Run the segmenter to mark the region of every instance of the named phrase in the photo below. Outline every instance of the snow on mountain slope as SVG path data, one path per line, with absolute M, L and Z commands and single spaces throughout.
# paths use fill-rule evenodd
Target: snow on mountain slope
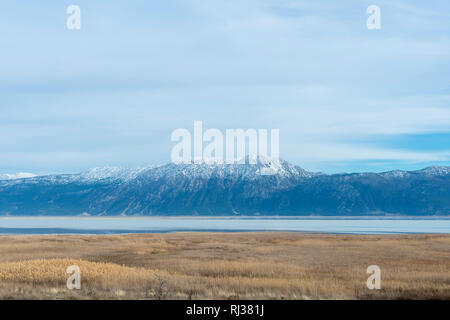
M 74 182 L 81 183 L 95 183 L 104 181 L 129 182 L 139 177 L 141 178 L 160 179 L 164 177 L 172 177 L 181 176 L 206 179 L 213 178 L 225 178 L 236 177 L 240 179 L 253 180 L 262 176 L 269 176 L 271 175 L 283 178 L 309 178 L 326 174 L 320 173 L 309 172 L 282 159 L 263 158 L 259 156 L 255 164 L 250 164 L 250 159 L 247 155 L 243 164 L 236 163 L 230 164 L 205 163 L 179 164 L 169 163 L 164 165 L 135 168 L 113 167 L 99 167 L 90 169 L 82 173 L 40 176 L 30 173 L 6 174 L 0 175 L 0 181 L 7 181 L 8 184 L 25 182 L 34 183 L 39 182 L 70 183 Z M 404 177 L 414 173 L 418 173 L 432 176 L 444 176 L 450 174 L 450 167 L 435 166 L 431 166 L 420 170 L 410 171 L 395 170 L 381 173 L 379 175 L 385 177 Z M 363 177 L 366 173 L 357 173 Z M 20 181 L 23 179 L 28 179 L 25 181 Z M 344 173 L 342 175 L 348 175 Z
M 123 181 L 123 182 L 132 180 L 143 171 L 151 170 L 154 167 L 146 167 L 134 169 L 118 167 L 96 167 L 98 168 L 93 168 L 80 174 L 74 175 L 73 178 L 74 181 L 91 182 L 96 182 L 107 179 L 110 180 Z
M 420 174 L 428 176 L 445 176 L 450 174 L 450 167 L 440 166 L 431 166 L 423 169 L 412 171 L 395 170 L 386 172 L 380 173 L 381 176 L 388 177 L 404 178 L 413 174 Z
M 89 184 L 114 182 L 119 183 L 125 183 L 130 182 L 136 179 L 140 180 L 155 181 L 159 179 L 168 178 L 172 179 L 183 176 L 187 178 L 200 179 L 222 179 L 245 180 L 252 181 L 259 179 L 263 176 L 272 176 L 277 177 L 283 181 L 311 177 L 315 175 L 306 171 L 299 167 L 293 165 L 284 160 L 277 160 L 269 158 L 258 158 L 255 164 L 250 164 L 250 160 L 246 156 L 245 163 L 241 164 L 236 163 L 230 164 L 205 163 L 179 164 L 169 163 L 165 165 L 153 166 L 137 168 L 105 167 L 93 168 L 84 172 L 76 174 L 67 174 L 39 176 L 23 174 L 20 178 L 28 177 L 26 181 L 19 180 L 19 176 L 7 175 L 0 184 L 14 185 L 22 183 L 33 184 L 41 183 L 50 184 L 63 184 L 76 183 Z
M 432 166 L 416 171 L 417 172 L 435 176 L 438 175 L 438 176 L 449 175 L 450 173 L 450 167 L 438 166 Z
M 226 181 L 229 183 L 234 184 L 240 181 L 266 183 L 271 182 L 267 188 L 278 188 L 296 183 L 299 179 L 303 179 L 311 176 L 307 172 L 300 168 L 292 166 L 291 164 L 283 160 L 272 160 L 264 159 L 263 161 L 259 160 L 255 164 L 250 164 L 246 158 L 246 163 L 220 164 L 196 163 L 198 164 L 168 164 L 146 172 L 137 177 L 144 176 L 151 179 L 167 179 L 174 180 L 183 178 L 191 180 L 199 180 L 206 181 L 210 180 L 219 181 Z

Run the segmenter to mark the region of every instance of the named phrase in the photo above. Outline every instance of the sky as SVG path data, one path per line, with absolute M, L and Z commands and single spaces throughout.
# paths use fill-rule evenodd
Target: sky
M 385 171 L 395 169 L 415 170 L 431 165 L 450 165 L 450 2 L 446 0 L 415 1 L 351 0 L 332 1 L 258 0 L 213 0 L 121 1 L 79 0 L 42 2 L 3 0 L 0 5 L 0 173 L 32 172 L 36 174 L 80 172 L 93 167 L 108 166 L 135 167 L 167 163 L 175 143 L 170 140 L 171 134 L 178 127 L 192 131 L 194 120 L 201 120 L 205 128 L 232 129 L 237 128 L 280 129 L 280 157 L 311 171 L 336 172 Z M 69 30 L 66 26 L 68 5 L 78 5 L 81 10 L 81 30 Z M 366 25 L 368 5 L 378 5 L 381 11 L 381 30 L 369 30 Z

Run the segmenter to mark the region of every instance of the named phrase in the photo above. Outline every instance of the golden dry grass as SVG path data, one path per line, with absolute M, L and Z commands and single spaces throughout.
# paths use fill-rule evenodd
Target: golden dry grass
M 385 235 L 381 236 L 308 234 L 294 233 L 174 233 L 162 234 L 98 236 L 0 236 L 0 298 L 7 299 L 25 298 L 30 299 L 156 299 L 160 298 L 177 299 L 400 299 L 450 299 L 450 235 Z M 379 265 L 382 272 L 382 290 L 368 290 L 366 286 L 367 275 L 366 270 L 369 265 Z M 67 290 L 66 285 L 66 267 L 77 264 L 81 270 L 82 290 Z

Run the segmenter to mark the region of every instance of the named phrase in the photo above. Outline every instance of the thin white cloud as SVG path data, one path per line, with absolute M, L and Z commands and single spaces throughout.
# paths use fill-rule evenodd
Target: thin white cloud
M 425 152 L 373 147 L 369 146 L 339 143 L 318 142 L 316 143 L 305 143 L 295 144 L 296 151 L 291 157 L 296 160 L 295 162 L 299 163 L 317 161 L 355 161 L 380 160 L 418 162 L 429 162 L 433 161 L 438 162 L 450 160 L 450 149 L 445 151 L 433 151 Z M 281 155 L 283 158 L 283 151 Z
M 19 172 L 21 173 L 13 174 L 0 174 L 0 180 L 11 180 L 29 178 L 36 177 L 37 175 L 31 173 Z

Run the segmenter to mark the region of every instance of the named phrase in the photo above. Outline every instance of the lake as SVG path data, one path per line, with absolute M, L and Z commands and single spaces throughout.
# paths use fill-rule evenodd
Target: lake
M 378 218 L 368 217 L 349 218 L 345 217 L 262 217 L 166 217 L 0 217 L 0 234 L 114 234 L 137 233 L 158 233 L 187 231 L 212 232 L 239 232 L 262 231 L 281 231 L 327 233 L 362 234 L 389 234 L 422 233 L 450 233 L 450 218 L 390 218 L 382 217 Z

